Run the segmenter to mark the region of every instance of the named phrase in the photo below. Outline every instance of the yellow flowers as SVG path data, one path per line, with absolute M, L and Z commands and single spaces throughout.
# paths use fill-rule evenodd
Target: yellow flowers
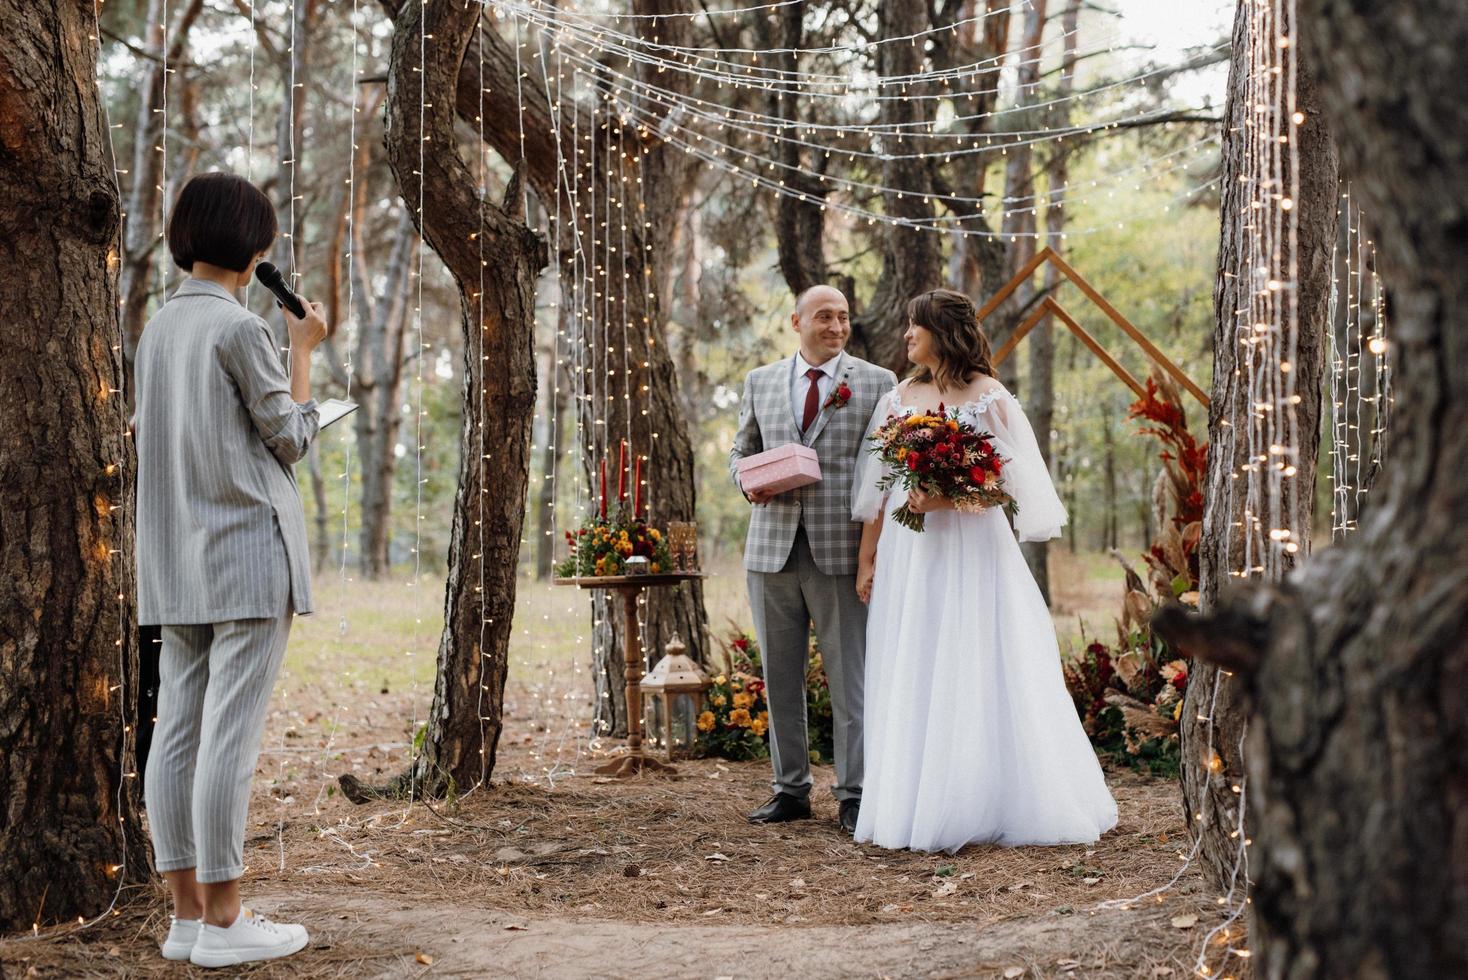
M 755 736 L 763 736 L 767 729 L 768 724 L 762 713 L 762 717 L 757 717 L 752 720 L 749 727 Z
M 748 709 L 753 706 L 755 699 L 753 695 L 742 692 L 736 693 L 733 697 L 733 704 L 736 709 Z
M 722 707 L 727 703 L 727 699 L 722 694 L 716 694 L 709 698 L 711 704 L 716 707 Z
M 708 732 L 714 729 L 715 723 L 715 715 L 710 711 L 704 711 L 699 716 L 696 722 L 697 728 L 703 732 Z
M 649 533 L 652 540 L 656 542 L 661 540 L 662 536 L 659 530 L 655 528 L 650 528 Z
M 736 708 L 729 713 L 729 724 L 739 727 L 750 727 L 752 720 L 753 720 L 747 708 Z

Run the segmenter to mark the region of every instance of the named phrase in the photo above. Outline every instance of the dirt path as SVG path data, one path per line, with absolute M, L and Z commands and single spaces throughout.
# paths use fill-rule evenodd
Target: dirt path
M 998 977 L 1006 976 L 1141 977 L 1186 975 L 1168 948 L 1176 942 L 1166 911 L 1057 914 L 1020 918 L 977 928 L 971 924 L 923 922 L 837 927 L 793 927 L 657 924 L 517 915 L 464 905 L 393 902 L 368 895 L 345 893 L 312 895 L 312 909 L 303 908 L 297 895 L 260 894 L 256 905 L 290 916 L 320 918 L 323 906 L 334 912 L 313 938 L 312 950 L 350 954 L 356 977 L 386 977 L 647 978 L 769 978 Z M 1127 950 L 1097 948 L 1097 936 L 1125 934 Z

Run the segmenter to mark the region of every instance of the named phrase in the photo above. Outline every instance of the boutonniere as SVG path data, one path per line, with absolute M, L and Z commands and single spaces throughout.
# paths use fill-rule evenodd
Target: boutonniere
M 841 408 L 845 406 L 852 396 L 852 389 L 842 380 L 832 392 L 823 405 L 823 410 L 827 408 Z

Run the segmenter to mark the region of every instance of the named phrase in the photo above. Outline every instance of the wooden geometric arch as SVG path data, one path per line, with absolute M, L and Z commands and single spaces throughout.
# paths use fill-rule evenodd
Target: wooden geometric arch
M 1210 398 L 1179 368 L 1150 342 L 1148 338 L 1119 312 L 1081 275 L 1047 246 L 1039 251 L 997 292 L 981 308 L 978 315 L 981 321 L 994 310 L 1022 283 L 1047 261 L 1080 289 L 1082 293 L 1143 350 L 1145 354 L 1188 391 L 1206 408 Z M 1145 388 L 1051 295 L 1042 300 L 1018 326 L 1003 346 L 993 356 L 994 365 L 1001 363 L 1036 324 L 1049 314 L 1059 320 L 1090 350 L 1139 396 L 1145 396 Z

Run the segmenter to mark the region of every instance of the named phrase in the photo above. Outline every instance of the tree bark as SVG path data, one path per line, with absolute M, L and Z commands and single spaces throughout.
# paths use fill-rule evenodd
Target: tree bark
M 607 303 L 581 317 L 588 369 L 602 386 L 611 376 L 619 393 L 592 419 L 590 404 L 583 404 L 583 459 L 589 480 L 597 459 L 609 452 L 616 459 L 617 440 L 631 431 L 632 452 L 644 456 L 644 471 L 650 475 L 647 497 L 653 523 L 696 519 L 693 451 L 666 333 L 665 264 L 674 261 L 669 248 L 677 208 L 692 172 L 690 159 L 679 149 L 660 143 L 652 125 L 622 125 L 614 105 L 575 104 L 567 87 L 559 105 L 563 126 L 558 134 L 536 66 L 520 59 L 531 80 L 517 87 L 515 47 L 486 24 L 482 43 L 475 37 L 460 74 L 456 111 L 513 167 L 523 161 L 522 175 L 549 212 L 559 197 L 566 241 L 561 242 L 565 281 L 571 282 L 572 237 L 579 235 L 589 255 L 608 216 L 577 211 L 572 202 L 605 201 L 608 178 L 628 217 L 625 250 L 618 240 L 618 262 L 596 262 L 585 274 L 588 297 Z M 696 660 L 706 659 L 707 620 L 701 584 L 695 582 L 676 588 L 651 590 L 644 600 L 642 629 L 645 649 L 656 655 L 676 633 Z M 619 735 L 625 731 L 621 612 L 593 598 L 598 651 L 598 720 L 601 731 Z M 686 15 L 691 9 L 686 0 L 635 0 L 636 30 L 665 44 L 680 44 L 689 30 Z M 685 81 L 642 64 L 636 70 L 646 83 L 673 89 Z M 593 342 L 589 328 L 602 321 L 616 325 L 616 333 Z M 664 105 L 633 95 L 639 112 L 662 114 Z M 573 144 L 570 121 L 579 112 L 580 145 Z M 561 178 L 562 160 L 575 197 Z M 620 372 L 624 359 L 632 368 L 625 380 Z M 625 381 L 632 398 L 621 398 Z M 623 345 L 622 323 L 630 325 Z M 620 236 L 620 222 L 610 226 Z
M 1049 465 L 1052 460 L 1051 435 L 1055 405 L 1054 365 L 1055 357 L 1055 337 L 1052 317 L 1046 316 L 1037 324 L 1028 337 L 1029 383 L 1025 404 L 1042 457 Z M 1058 254 L 1064 253 L 1065 201 L 1067 190 L 1069 153 L 1064 141 L 1051 144 L 1046 171 L 1047 194 L 1045 235 L 1047 245 Z M 1059 79 L 1052 99 L 1067 100 L 1072 94 L 1077 54 L 1080 0 L 1069 0 L 1061 17 L 1062 55 Z M 1033 576 L 1046 602 L 1050 602 L 1048 567 L 1049 541 L 1026 542 L 1023 550 Z M 1070 102 L 1061 100 L 1049 114 L 1052 128 L 1064 128 L 1070 122 Z M 1045 276 L 1046 291 L 1053 291 L 1060 283 L 1059 271 L 1052 265 L 1046 265 Z M 1038 196 L 1029 204 L 1038 209 Z
M 405 211 L 400 218 L 385 271 L 383 294 L 373 297 L 365 252 L 354 221 L 356 294 L 361 297 L 359 338 L 353 364 L 360 405 L 355 424 L 362 489 L 358 566 L 363 576 L 375 580 L 387 575 L 390 565 L 392 487 L 397 466 L 395 451 L 402 420 L 400 408 L 404 365 L 404 343 L 409 312 L 407 298 L 410 285 L 411 260 L 418 240 L 411 217 Z M 365 198 L 359 216 L 365 213 Z
M 556 551 L 561 546 L 554 533 L 555 521 L 555 492 L 559 483 L 561 450 L 565 427 L 566 402 L 571 389 L 565 370 L 556 360 L 554 346 L 547 356 L 545 376 L 552 394 L 546 415 L 547 432 L 543 447 L 539 485 L 536 489 L 537 507 L 536 578 L 547 581 L 553 574 Z M 569 314 L 563 303 L 559 310 L 558 331 L 564 336 L 570 328 Z
M 1256 587 L 1220 597 L 1210 618 L 1176 623 L 1198 652 L 1224 661 L 1244 678 L 1253 704 L 1248 739 L 1250 866 L 1254 876 L 1251 935 L 1256 975 L 1263 978 L 1348 977 L 1443 977 L 1468 975 L 1468 854 L 1464 846 L 1468 796 L 1462 761 L 1468 732 L 1468 507 L 1462 479 L 1468 456 L 1468 411 L 1468 229 L 1456 206 L 1468 192 L 1468 88 L 1461 74 L 1441 71 L 1468 46 L 1468 10 L 1454 0 L 1388 0 L 1368 5 L 1333 0 L 1301 2 L 1301 57 L 1317 70 L 1319 105 L 1301 106 L 1307 117 L 1323 109 L 1339 144 L 1342 169 L 1352 175 L 1352 190 L 1377 223 L 1377 257 L 1392 298 L 1395 402 L 1389 424 L 1392 458 L 1373 491 L 1359 531 L 1287 577 L 1277 589 Z
M 940 238 L 930 229 L 891 224 L 883 227 L 883 269 L 870 302 L 853 310 L 850 345 L 853 352 L 902 376 L 908 367 L 904 340 L 907 302 L 914 296 L 943 284 Z M 934 215 L 930 199 L 935 192 L 931 166 L 898 156 L 922 147 L 923 141 L 905 139 L 901 135 L 883 134 L 883 148 L 894 156 L 881 167 L 885 213 L 891 218 L 929 220 Z M 924 3 L 889 3 L 880 5 L 878 17 L 879 37 L 886 38 L 915 35 L 929 28 L 931 19 Z M 913 76 L 923 72 L 925 57 L 922 45 L 889 42 L 878 49 L 877 70 L 880 77 Z M 905 125 L 903 132 L 916 132 L 914 124 L 931 117 L 931 102 L 927 100 L 890 98 L 882 103 L 879 120 L 887 127 Z M 881 87 L 881 93 L 890 97 L 917 86 L 910 82 L 904 86 Z
M 1210 446 L 1200 558 L 1200 607 L 1205 614 L 1216 607 L 1229 580 L 1254 574 L 1243 568 L 1245 497 L 1237 489 L 1245 482 L 1237 467 L 1249 459 L 1248 409 L 1236 413 L 1235 405 L 1249 403 L 1248 362 L 1241 358 L 1236 310 L 1248 306 L 1245 236 L 1253 233 L 1243 218 L 1253 191 L 1239 179 L 1245 172 L 1246 134 L 1242 119 L 1252 108 L 1243 104 L 1248 69 L 1247 21 L 1242 4 L 1235 26 L 1224 135 L 1219 272 L 1215 290 L 1214 362 L 1209 425 Z M 1337 160 L 1316 96 L 1312 64 L 1302 57 L 1296 98 L 1307 119 L 1284 154 L 1297 153 L 1300 170 L 1299 200 L 1294 203 L 1299 218 L 1298 353 L 1295 359 L 1299 405 L 1297 476 L 1285 482 L 1285 496 L 1299 501 L 1299 557 L 1308 552 L 1319 436 L 1320 397 L 1329 325 L 1330 262 L 1335 223 Z M 1213 664 L 1202 662 L 1193 668 L 1181 714 L 1182 780 L 1190 828 L 1201 837 L 1200 860 L 1217 886 L 1226 888 L 1238 864 L 1239 840 L 1232 835 L 1239 825 L 1240 785 L 1244 774 L 1241 742 L 1246 725 L 1241 685 Z M 1287 118 L 1284 86 L 1276 84 L 1272 93 Z M 1256 531 L 1255 553 L 1273 544 Z
M 164 50 L 163 0 L 150 0 L 144 33 L 150 48 L 159 58 L 148 62 L 134 123 L 134 152 L 129 174 L 131 184 L 124 217 L 124 246 L 121 273 L 122 313 L 125 358 L 129 366 L 148 315 L 148 299 L 152 295 L 153 263 L 162 235 L 160 224 L 164 162 L 163 141 L 164 115 L 157 111 L 163 102 L 165 66 L 175 70 L 184 57 L 189 32 L 202 8 L 202 0 L 190 0 L 170 33 L 168 48 Z
M 106 908 L 121 882 L 145 882 L 150 872 L 148 848 L 141 832 L 131 723 L 137 695 L 132 514 L 125 486 L 134 461 L 125 427 L 116 275 L 119 262 L 120 198 L 95 76 L 96 25 L 90 4 L 0 2 L 0 196 L 1 322 L 6 325 L 8 350 L 0 362 L 0 433 L 0 549 L 6 574 L 0 589 L 0 808 L 0 933 L 97 914 Z
M 793 295 L 798 295 L 809 287 L 828 282 L 828 274 L 824 251 L 824 204 L 827 186 L 820 178 L 827 163 L 825 155 L 817 155 L 814 176 L 808 167 L 802 167 L 800 145 L 791 139 L 781 139 L 773 149 L 781 162 L 784 183 L 802 196 L 776 195 L 774 203 L 776 212 L 775 231 L 780 270 Z M 770 16 L 763 11 L 754 16 L 756 35 L 764 46 L 796 50 L 802 47 L 806 3 L 800 2 L 779 8 L 775 13 L 780 30 L 776 32 Z M 799 101 L 789 86 L 772 86 L 766 96 L 766 112 L 784 123 L 780 135 L 789 136 L 799 124 Z M 792 58 L 787 69 L 798 70 L 798 58 Z
M 464 403 L 460 471 L 449 550 L 444 629 L 439 648 L 434 697 L 421 748 L 410 770 L 386 790 L 401 795 L 440 795 L 466 791 L 487 781 L 492 774 L 499 735 L 530 460 L 530 432 L 535 403 L 534 334 L 534 284 L 547 259 L 545 245 L 511 209 L 520 199 L 519 180 L 512 181 L 502 207 L 482 198 L 475 176 L 459 156 L 454 132 L 455 96 L 465 52 L 482 8 L 441 0 L 431 3 L 408 2 L 397 12 L 389 75 L 386 146 L 390 165 L 419 232 L 445 263 L 458 287 L 465 338 Z M 373 793 L 346 774 L 339 779 L 349 798 L 360 799 Z

